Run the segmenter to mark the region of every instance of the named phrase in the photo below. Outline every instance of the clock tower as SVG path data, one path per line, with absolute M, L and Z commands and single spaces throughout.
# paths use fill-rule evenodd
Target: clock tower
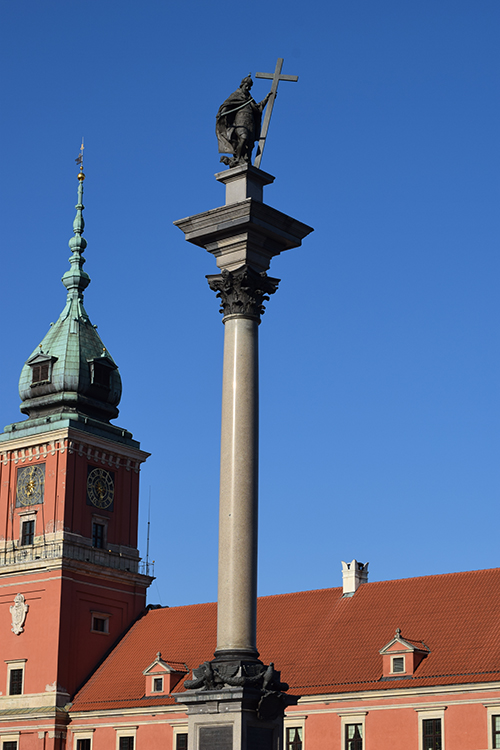
M 122 387 L 118 368 L 90 320 L 83 303 L 83 294 L 90 281 L 84 265 L 83 172 L 80 168 L 77 210 L 70 246 L 70 268 L 61 279 L 67 290 L 67 302 L 59 318 L 23 365 L 18 387 L 26 420 L 8 425 L 0 436 L 0 744 L 9 748 L 38 747 L 48 750 L 65 747 L 66 706 L 78 688 L 113 645 L 145 608 L 147 588 L 153 580 L 147 565 L 141 563 L 137 547 L 139 468 L 148 456 L 129 432 L 110 423 L 117 416 Z

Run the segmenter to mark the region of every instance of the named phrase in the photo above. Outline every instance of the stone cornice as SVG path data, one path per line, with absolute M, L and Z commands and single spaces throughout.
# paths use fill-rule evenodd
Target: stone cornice
M 333 704 L 372 700 L 383 701 L 412 697 L 424 697 L 450 695 L 467 692 L 471 693 L 499 691 L 499 701 L 500 699 L 500 681 L 470 683 L 465 682 L 453 684 L 424 687 L 424 686 L 400 689 L 382 690 L 370 690 L 346 693 L 329 693 L 314 695 L 304 695 L 299 698 L 299 707 L 308 704 L 330 704 L 328 711 L 337 710 Z M 439 700 L 441 704 L 443 700 L 441 696 Z M 471 701 L 465 699 L 466 703 Z M 485 700 L 480 698 L 479 702 Z
M 253 227 L 258 228 L 260 232 L 270 237 L 275 237 L 282 245 L 283 250 L 299 246 L 303 238 L 313 231 L 311 227 L 263 203 L 249 198 L 242 201 L 217 208 L 173 222 L 185 233 L 187 240 L 199 246 L 203 247 L 214 239 L 214 234 L 229 236 Z
M 0 446 L 0 462 L 6 465 L 11 461 L 16 464 L 23 464 L 44 459 L 57 453 L 64 454 L 67 450 L 69 454 L 76 453 L 80 456 L 84 456 L 93 461 L 117 469 L 125 467 L 127 471 L 134 470 L 137 474 L 141 464 L 147 459 L 150 454 L 141 450 L 94 435 L 76 430 L 72 428 L 65 428 L 34 436 L 20 437 Z
M 204 248 L 216 257 L 218 267 L 232 271 L 240 266 L 248 264 L 258 271 L 266 271 L 269 267 L 271 259 L 286 250 L 300 246 L 303 239 L 311 232 L 312 228 L 281 212 L 257 200 L 247 199 L 173 222 L 184 232 L 187 241 Z

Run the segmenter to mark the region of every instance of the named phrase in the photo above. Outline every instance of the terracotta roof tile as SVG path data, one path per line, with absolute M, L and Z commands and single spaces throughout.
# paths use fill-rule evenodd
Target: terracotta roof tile
M 264 663 L 274 662 L 293 693 L 305 695 L 363 690 L 383 690 L 409 687 L 488 682 L 500 680 L 500 569 L 487 570 L 363 584 L 352 597 L 342 597 L 342 587 L 259 598 L 258 606 L 258 647 Z M 186 663 L 190 670 L 212 657 L 216 642 L 216 605 L 213 603 L 151 610 L 133 626 L 74 699 L 73 711 L 157 705 L 160 698 L 144 698 L 145 679 L 142 673 L 160 650 L 164 661 Z M 400 628 L 402 638 L 416 644 L 423 641 L 431 651 L 418 667 L 413 678 L 391 678 L 382 680 L 382 657 L 378 652 L 394 635 L 396 628 Z M 183 679 L 173 692 L 183 691 Z M 172 703 L 174 699 L 162 697 L 162 703 Z

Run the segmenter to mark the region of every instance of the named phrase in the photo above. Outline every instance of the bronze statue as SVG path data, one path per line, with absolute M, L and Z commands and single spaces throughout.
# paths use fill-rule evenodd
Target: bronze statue
M 250 93 L 253 82 L 249 75 L 242 80 L 238 89 L 229 96 L 219 108 L 216 119 L 216 132 L 219 148 L 219 153 L 232 154 L 232 158 L 223 155 L 219 160 L 231 168 L 240 165 L 250 164 L 252 152 L 255 143 L 260 137 L 262 111 L 271 96 L 272 91 L 259 103 L 255 102 Z

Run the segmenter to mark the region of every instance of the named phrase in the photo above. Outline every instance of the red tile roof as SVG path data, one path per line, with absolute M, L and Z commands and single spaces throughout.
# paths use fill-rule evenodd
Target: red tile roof
M 259 598 L 258 606 L 258 646 L 263 663 L 274 662 L 283 680 L 290 684 L 290 692 L 303 695 L 500 681 L 500 569 L 494 569 L 363 584 L 352 597 L 342 597 L 342 587 Z M 172 698 L 158 697 L 144 698 L 145 679 L 142 673 L 160 650 L 165 661 L 186 663 L 190 670 L 212 657 L 216 642 L 216 605 L 211 603 L 180 607 L 153 609 L 136 622 L 74 699 L 73 711 L 134 707 L 174 703 Z M 394 635 L 396 628 L 401 628 L 401 638 L 425 643 L 430 650 L 413 677 L 382 680 L 382 657 L 378 652 Z M 174 689 L 182 692 L 183 679 Z

